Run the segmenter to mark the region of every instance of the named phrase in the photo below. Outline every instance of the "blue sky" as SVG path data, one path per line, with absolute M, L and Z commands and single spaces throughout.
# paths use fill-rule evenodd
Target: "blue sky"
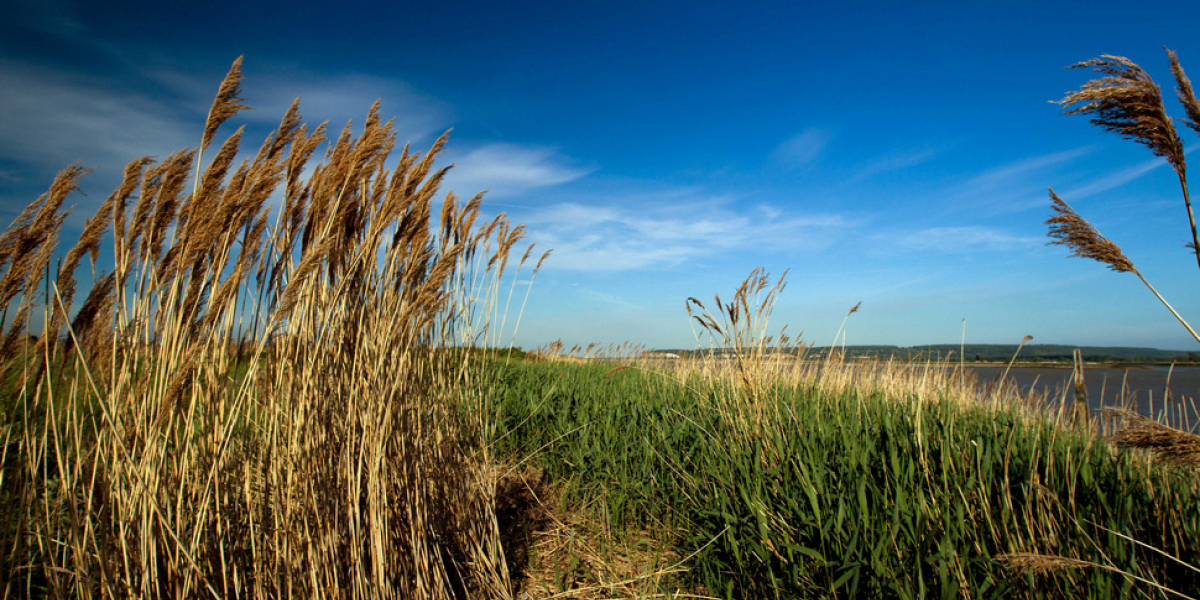
M 560 338 L 568 344 L 636 342 L 663 349 L 696 345 L 683 305 L 687 297 L 727 296 L 754 267 L 790 275 L 771 322 L 818 344 L 829 344 L 849 307 L 864 303 L 847 324 L 847 343 L 905 345 L 958 342 L 965 318 L 968 343 L 1015 343 L 1028 333 L 1038 343 L 1195 348 L 1197 344 L 1136 279 L 1045 245 L 1050 186 L 1116 242 L 1182 314 L 1200 322 L 1199 271 L 1183 245 L 1189 235 L 1175 174 L 1144 148 L 1103 131 L 1049 103 L 1088 81 L 1090 72 L 1062 67 L 1106 53 L 1128 56 L 1146 68 L 1173 97 L 1164 45 L 1177 51 L 1194 78 L 1200 78 L 1200 2 L 1160 2 L 1134 8 L 1127 2 L 801 2 L 407 3 L 73 2 L 69 0 L 10 0 L 0 32 L 0 218 L 6 221 L 47 187 L 56 170 L 77 160 L 99 169 L 86 178 L 71 227 L 77 227 L 114 186 L 126 161 L 196 145 L 211 98 L 234 57 L 245 55 L 245 98 L 257 110 L 241 113 L 232 125 L 247 124 L 249 140 L 261 139 L 297 95 L 307 121 L 359 122 L 377 97 L 404 139 L 422 148 L 453 127 L 444 162 L 456 164 L 447 186 L 465 197 L 487 188 L 485 209 L 528 225 L 528 240 L 555 251 L 537 277 L 515 343 L 528 348 Z

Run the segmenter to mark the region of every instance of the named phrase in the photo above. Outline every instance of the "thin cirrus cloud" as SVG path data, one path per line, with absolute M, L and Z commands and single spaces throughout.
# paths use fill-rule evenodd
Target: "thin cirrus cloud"
M 83 195 L 74 196 L 71 202 L 80 206 L 69 217 L 70 226 L 78 226 L 119 182 L 124 165 L 145 155 L 161 159 L 174 151 L 197 146 L 206 114 L 221 79 L 167 70 L 141 70 L 134 79 L 157 92 L 153 94 L 123 86 L 116 79 L 8 60 L 0 64 L 0 80 L 7 84 L 0 93 L 0 171 L 0 217 L 13 214 L 44 190 L 56 172 L 75 162 L 97 169 L 82 180 Z M 244 65 L 243 97 L 255 110 L 243 111 L 224 125 L 215 143 L 219 143 L 239 126 L 247 125 L 241 153 L 252 153 L 277 125 L 294 98 L 301 97 L 300 114 L 311 127 L 329 120 L 328 138 L 335 140 L 342 126 L 353 120 L 352 131 L 357 135 L 371 105 L 381 97 L 380 117 L 395 120 L 398 142 L 429 146 L 451 123 L 451 111 L 441 103 L 415 91 L 402 82 L 358 74 L 285 76 L 254 74 L 256 67 Z
M 6 116 L 0 120 L 0 159 L 40 169 L 57 169 L 79 160 L 88 166 L 118 169 L 129 161 L 145 155 L 160 155 L 197 142 L 199 134 L 188 131 L 193 128 L 165 102 L 152 100 L 136 93 L 115 89 L 104 82 L 81 75 L 55 71 L 34 66 L 8 63 L 0 65 L 0 77 L 6 84 L 0 94 L 0 113 Z
M 594 205 L 567 202 L 545 207 L 525 217 L 532 241 L 554 250 L 547 268 L 574 271 L 621 271 L 678 267 L 691 260 L 738 251 L 791 250 L 822 250 L 855 224 L 839 214 L 816 214 L 780 218 L 781 212 L 760 204 L 759 211 L 738 211 L 725 206 L 697 209 L 703 203 L 683 202 L 629 206 L 612 203 Z
M 1138 164 L 1122 169 L 1073 189 L 1069 189 L 1060 195 L 1064 198 L 1075 200 L 1096 195 L 1124 185 L 1142 177 L 1159 168 L 1167 166 L 1166 161 L 1160 158 L 1146 160 Z
M 1014 235 L 997 228 L 981 226 L 957 226 L 955 227 L 934 227 L 877 235 L 876 239 L 886 243 L 889 247 L 912 251 L 948 253 L 1011 251 L 1036 247 L 1044 244 L 1044 238 Z
M 72 3 L 59 0 L 14 0 L 6 8 L 7 18 L 12 20 L 17 27 L 60 38 L 74 37 L 84 31 L 84 26 L 77 16 L 77 11 Z
M 169 93 L 152 95 L 120 88 L 110 80 L 32 65 L 9 62 L 0 64 L 0 77 L 6 84 L 0 94 L 0 142 L 0 158 L 38 164 L 68 164 L 77 160 L 102 166 L 115 162 L 120 166 L 144 155 L 158 155 L 198 144 L 201 127 L 220 81 L 166 70 L 142 72 L 143 76 Z M 399 142 L 426 141 L 448 129 L 452 118 L 450 108 L 397 80 L 359 74 L 278 76 L 254 74 L 255 67 L 244 65 L 243 96 L 255 110 L 243 111 L 226 125 L 228 134 L 243 123 L 251 127 L 246 143 L 253 143 L 256 128 L 263 134 L 276 126 L 294 99 L 300 98 L 301 115 L 312 126 L 328 120 L 331 138 L 349 121 L 361 126 L 372 104 L 379 99 L 381 118 L 394 120 Z
M 969 178 L 952 192 L 953 203 L 959 210 L 980 211 L 990 214 L 1008 213 L 1043 206 L 1045 202 L 1045 190 L 1053 168 L 1068 163 L 1093 152 L 1096 146 L 1089 145 L 1071 149 L 1034 156 L 988 169 Z
M 588 298 L 607 304 L 622 308 L 641 308 L 641 305 L 629 302 L 618 296 L 611 294 L 597 291 L 587 288 L 581 288 L 579 291 L 580 294 Z
M 975 176 L 969 181 L 969 185 L 975 188 L 995 189 L 1008 187 L 1017 182 L 1027 181 L 1028 175 L 1067 162 L 1071 161 L 1091 153 L 1095 150 L 1095 145 L 1089 145 L 1066 150 L 1034 156 L 989 169 Z
M 818 128 L 808 128 L 787 139 L 778 145 L 772 154 L 772 160 L 776 163 L 788 167 L 799 167 L 808 165 L 817 161 L 825 150 L 832 137 L 830 133 Z
M 942 145 L 944 146 L 923 147 L 908 149 L 884 155 L 871 160 L 856 169 L 853 179 L 857 181 L 876 176 L 909 169 L 931 161 L 951 148 L 954 144 Z
M 333 74 L 294 69 L 286 65 L 264 64 L 249 59 L 243 62 L 243 97 L 252 110 L 242 111 L 230 124 L 249 124 L 252 133 L 265 133 L 276 127 L 294 100 L 299 99 L 299 114 L 311 128 L 326 122 L 327 137 L 335 139 L 344 126 L 349 125 L 352 133 L 358 134 L 372 105 L 377 101 L 380 105 L 379 114 L 384 121 L 392 121 L 399 144 L 410 143 L 429 146 L 435 137 L 447 131 L 453 121 L 453 110 L 442 101 L 424 94 L 401 80 L 354 72 Z M 171 91 L 202 122 L 224 75 L 200 77 L 173 69 L 153 69 L 145 72 L 145 76 Z
M 446 162 L 454 162 L 454 167 L 447 176 L 443 189 L 453 189 L 462 196 L 471 196 L 481 191 L 488 191 L 489 197 L 508 197 L 539 188 L 568 183 L 594 172 L 595 168 L 576 166 L 571 160 L 555 150 L 548 148 L 507 143 L 493 143 L 478 147 L 463 154 L 449 153 Z
M 270 126 L 275 126 L 293 100 L 300 98 L 300 113 L 308 123 L 329 122 L 330 135 L 335 136 L 346 123 L 352 123 L 352 131 L 358 133 L 372 104 L 378 100 L 380 104 L 380 115 L 383 120 L 393 120 L 398 142 L 430 143 L 432 139 L 448 130 L 452 121 L 452 110 L 442 102 L 423 94 L 399 80 L 355 73 L 332 75 L 309 74 L 301 76 L 259 76 L 247 69 L 245 85 L 247 102 L 259 109 L 246 114 L 247 118 Z

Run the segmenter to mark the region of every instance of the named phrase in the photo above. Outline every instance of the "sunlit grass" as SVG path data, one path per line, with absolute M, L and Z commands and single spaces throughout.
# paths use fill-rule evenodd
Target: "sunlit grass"
M 1152 461 L 1148 455 L 1115 449 L 1099 433 L 1006 388 L 986 390 L 952 363 L 807 360 L 771 349 L 763 325 L 770 303 L 739 292 L 726 307 L 726 320 L 708 319 L 709 330 L 754 332 L 717 339 L 724 351 L 705 360 L 598 361 L 582 364 L 554 361 L 523 361 L 497 367 L 488 389 L 495 395 L 492 441 L 496 454 L 524 467 L 536 466 L 561 494 L 561 501 L 604 532 L 598 544 L 648 535 L 691 559 L 655 591 L 664 592 L 686 580 L 692 592 L 721 597 L 972 597 L 1105 598 L 1156 594 L 1153 583 L 1194 596 L 1200 559 L 1200 473 Z M 1015 556 L 1058 557 L 1058 564 L 1091 567 L 1023 570 Z M 767 290 L 752 278 L 742 290 Z
M 1092 569 L 1062 571 L 1041 578 L 1010 572 L 996 558 L 1013 552 L 1067 556 L 1140 574 L 1183 591 L 1195 590 L 1197 573 L 1106 532 L 1123 533 L 1193 565 L 1200 564 L 1200 521 L 1194 509 L 1200 496 L 1197 471 L 1154 464 L 1144 456 L 1118 451 L 1089 431 L 1069 429 L 1022 407 L 972 403 L 956 395 L 951 383 L 940 392 L 856 389 L 827 390 L 820 382 L 780 381 L 760 392 L 771 419 L 753 435 L 719 408 L 740 399 L 743 387 L 694 376 L 680 379 L 649 370 L 627 369 L 613 373 L 610 366 L 520 362 L 497 371 L 497 452 L 542 469 L 563 495 L 563 501 L 584 511 L 617 533 L 649 529 L 678 544 L 679 555 L 699 552 L 690 567 L 695 582 L 717 596 L 749 597 L 818 595 L 908 597 L 959 595 L 971 597 L 1115 597 L 1131 591 L 1129 579 L 1113 572 Z

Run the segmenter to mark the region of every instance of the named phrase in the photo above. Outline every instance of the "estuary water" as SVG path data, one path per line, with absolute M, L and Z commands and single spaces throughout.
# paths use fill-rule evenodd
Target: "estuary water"
M 1090 409 L 1118 406 L 1134 409 L 1142 415 L 1165 419 L 1169 424 L 1191 430 L 1200 429 L 1200 414 L 1196 411 L 1200 402 L 1200 366 L 1146 366 L 1123 368 L 1087 368 L 1084 372 L 1084 380 Z M 1045 393 L 1056 405 L 1063 397 L 1074 398 L 1073 370 L 1069 368 L 1051 368 L 1015 367 L 1008 371 L 1007 380 L 1024 392 Z M 1006 369 L 1002 367 L 967 367 L 983 384 L 993 384 Z

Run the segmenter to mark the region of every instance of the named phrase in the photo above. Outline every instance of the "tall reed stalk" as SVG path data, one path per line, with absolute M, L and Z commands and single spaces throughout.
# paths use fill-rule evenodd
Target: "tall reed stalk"
M 1059 103 L 1068 109 L 1065 114 L 1087 114 L 1095 125 L 1146 146 L 1155 155 L 1163 158 L 1176 173 L 1180 186 L 1192 239 L 1188 245 L 1200 267 L 1200 242 L 1187 183 L 1184 145 L 1165 106 L 1160 88 L 1142 68 L 1127 58 L 1113 55 L 1104 55 L 1099 58 L 1077 63 L 1071 68 L 1091 68 L 1104 76 L 1088 82 L 1078 90 L 1068 93 Z M 1151 284 L 1124 254 L 1118 245 L 1103 236 L 1051 189 L 1050 194 L 1054 214 L 1047 222 L 1052 243 L 1068 246 L 1075 255 L 1099 261 L 1116 271 L 1134 273 L 1199 343 L 1200 336 Z M 1200 104 L 1175 52 L 1167 50 L 1176 84 L 1176 95 L 1188 117 L 1181 122 L 1200 134 Z
M 0 344 L 7 392 L 3 406 L 0 539 L 1 597 L 425 598 L 508 597 L 511 589 L 494 513 L 494 489 L 472 427 L 457 414 L 464 382 L 474 377 L 471 354 L 452 349 L 485 333 L 494 291 L 523 230 L 498 217 L 480 225 L 480 195 L 464 203 L 448 193 L 437 213 L 435 199 L 447 169 L 433 166 L 447 139 L 443 135 L 425 153 L 396 148 L 396 130 L 372 106 L 357 136 L 348 125 L 330 140 L 325 127 L 302 124 L 297 101 L 254 154 L 240 159 L 241 128 L 221 143 L 204 169 L 199 159 L 224 122 L 242 109 L 240 58 L 220 86 L 197 150 L 182 150 L 157 163 L 146 157 L 133 162 L 55 273 L 46 274 L 65 214 L 63 202 L 85 171 L 72 165 L 0 237 L 0 299 L 12 323 Z M 100 275 L 72 319 L 76 267 L 85 254 L 96 260 L 104 236 L 112 235 L 113 271 Z M 24 334 L 39 301 L 46 325 L 34 344 Z M 310 158 L 324 146 L 323 160 L 309 167 Z
M 766 397 L 771 380 L 763 376 L 771 372 L 763 366 L 772 355 L 771 349 L 776 343 L 779 349 L 786 347 L 789 340 L 784 329 L 780 331 L 778 340 L 768 334 L 769 317 L 778 296 L 786 286 L 786 272 L 771 286 L 769 274 L 759 267 L 753 271 L 735 291 L 732 301 L 723 304 L 719 295 L 714 296 L 716 313 L 709 311 L 700 300 L 690 296 L 686 303 L 687 313 L 709 335 L 713 350 L 720 349 L 720 355 L 710 351 L 708 360 L 729 360 L 741 389 L 736 400 L 718 407 L 724 414 L 743 425 L 742 430 L 757 434 L 762 432 L 769 424 L 771 404 Z
M 1183 143 L 1165 107 L 1160 88 L 1140 66 L 1125 57 L 1104 55 L 1099 58 L 1075 64 L 1073 68 L 1092 68 L 1105 76 L 1088 82 L 1079 90 L 1069 93 L 1060 101 L 1069 114 L 1089 114 L 1093 124 L 1144 145 L 1155 155 L 1164 158 L 1178 176 L 1192 238 L 1189 247 L 1200 266 L 1200 244 L 1186 176 L 1186 155 Z M 1145 277 L 1117 244 L 1105 237 L 1051 189 L 1050 196 L 1054 213 L 1047 221 L 1052 244 L 1064 245 L 1072 250 L 1072 254 L 1104 263 L 1115 271 L 1133 273 L 1175 317 L 1196 341 L 1200 343 L 1200 335 Z M 1176 84 L 1176 96 L 1187 116 L 1181 122 L 1200 135 L 1200 104 L 1176 54 L 1166 50 Z M 1187 431 L 1165 438 L 1180 442 L 1194 443 L 1197 437 Z M 1140 424 L 1134 420 L 1128 426 L 1136 429 Z

